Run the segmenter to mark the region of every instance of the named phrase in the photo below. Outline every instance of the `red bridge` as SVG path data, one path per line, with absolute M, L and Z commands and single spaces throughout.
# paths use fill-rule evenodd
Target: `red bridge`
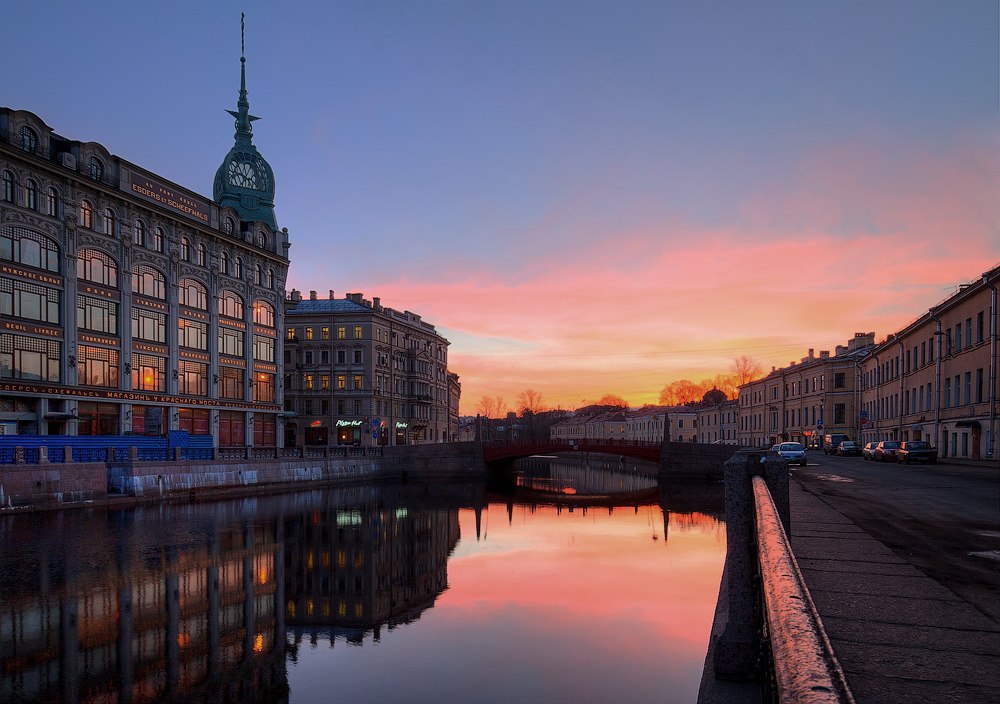
M 483 457 L 487 464 L 510 461 L 535 455 L 550 454 L 561 452 L 586 452 L 616 455 L 656 462 L 660 462 L 663 444 L 659 443 L 613 440 L 598 440 L 560 441 L 550 440 L 531 443 L 483 443 Z

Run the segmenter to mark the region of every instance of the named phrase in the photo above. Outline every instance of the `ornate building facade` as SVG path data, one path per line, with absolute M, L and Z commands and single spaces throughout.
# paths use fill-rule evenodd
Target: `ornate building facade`
M 274 178 L 270 168 L 253 146 L 243 57 L 234 146 L 217 172 L 212 200 L 112 154 L 104 145 L 63 138 L 32 112 L 0 108 L 0 432 L 52 435 L 162 434 L 172 429 L 213 436 L 215 445 L 275 446 L 280 440 L 278 418 L 282 405 L 280 342 L 283 291 L 288 269 L 288 232 L 277 228 L 273 210 Z

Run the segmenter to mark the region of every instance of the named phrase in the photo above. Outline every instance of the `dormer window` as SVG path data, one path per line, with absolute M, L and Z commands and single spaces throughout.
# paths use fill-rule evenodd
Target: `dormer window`
M 104 165 L 99 158 L 92 156 L 88 162 L 88 168 L 91 179 L 100 180 L 104 177 Z
M 259 231 L 257 238 L 257 246 L 262 248 L 266 248 L 267 244 L 267 239 L 265 234 L 263 231 Z
M 38 136 L 29 126 L 22 126 L 20 130 L 21 145 L 23 150 L 30 153 L 36 153 L 38 146 Z
M 235 228 L 235 224 L 232 218 L 227 217 L 224 222 L 224 230 L 225 234 L 229 235 L 233 234 Z

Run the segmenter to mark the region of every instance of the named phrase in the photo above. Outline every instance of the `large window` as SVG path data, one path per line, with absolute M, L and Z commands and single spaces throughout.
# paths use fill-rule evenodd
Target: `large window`
M 236 293 L 227 290 L 222 292 L 219 297 L 219 308 L 218 313 L 223 316 L 242 320 L 244 316 L 244 306 L 243 299 Z
M 200 310 L 208 310 L 207 297 L 207 290 L 205 286 L 194 279 L 186 278 L 181 280 L 178 284 L 179 290 L 179 301 L 180 305 Z
M 221 366 L 219 371 L 220 381 L 220 398 L 239 400 L 244 399 L 245 393 L 244 369 Z
M 136 264 L 133 268 L 131 281 L 133 293 L 161 300 L 166 299 L 165 290 L 165 277 L 160 271 L 146 264 Z
M 78 350 L 78 364 L 79 384 L 85 386 L 95 386 L 113 388 L 119 388 L 119 354 L 118 350 L 102 348 L 84 345 L 79 345 Z
M 274 402 L 275 398 L 275 382 L 274 384 L 275 375 L 261 372 L 257 372 L 254 376 L 254 399 L 259 402 Z
M 192 349 L 207 351 L 208 347 L 208 325 L 203 322 L 189 320 L 181 318 L 178 322 L 178 342 L 179 346 Z
M 2 200 L 9 202 L 14 202 L 15 198 L 15 181 L 13 173 L 5 169 L 2 173 Z
M 21 279 L 0 278 L 0 314 L 55 324 L 60 324 L 60 310 L 61 292 L 57 290 L 38 285 Z
M 116 232 L 116 222 L 117 220 L 114 211 L 110 208 L 106 208 L 104 212 L 104 218 L 103 222 L 104 228 L 104 234 L 111 236 L 115 236 Z
M 210 422 L 210 411 L 206 409 L 185 409 L 179 409 L 179 429 L 186 431 L 192 435 L 211 435 Z
M 24 265 L 53 272 L 59 272 L 59 247 L 53 240 L 25 228 L 10 226 L 0 226 L 0 260 L 5 260 Z
M 102 252 L 95 250 L 81 250 L 77 257 L 77 276 L 81 280 L 106 286 L 112 288 L 118 288 L 118 266 L 114 259 Z
M 119 405 L 111 403 L 101 403 L 80 401 L 78 405 L 78 418 L 77 427 L 79 435 L 117 435 L 119 431 Z
M 133 338 L 149 341 L 162 343 L 166 343 L 166 314 L 137 307 L 132 307 L 131 312 L 131 334 Z
M 9 378 L 56 382 L 60 381 L 61 342 L 35 338 L 13 334 L 0 334 L 0 378 Z
M 220 326 L 219 331 L 219 353 L 232 356 L 242 357 L 244 353 L 244 334 L 240 331 Z
M 274 362 L 275 358 L 275 340 L 269 337 L 260 335 L 253 335 L 254 353 L 254 359 L 258 361 L 270 362 Z
M 93 205 L 87 200 L 85 199 L 80 202 L 80 226 L 86 229 L 93 229 Z
M 99 332 L 117 335 L 117 312 L 118 304 L 113 301 L 89 297 L 81 294 L 77 298 L 77 324 L 79 328 Z
M 139 353 L 132 353 L 131 373 L 132 377 L 132 390 L 156 391 L 161 392 L 166 391 L 166 358 Z
M 191 361 L 181 360 L 179 363 L 179 393 L 189 395 L 204 396 L 208 396 L 208 365 Z
M 96 180 L 102 180 L 104 173 L 104 166 L 102 161 L 96 157 L 93 156 L 89 158 L 88 165 L 88 170 L 91 177 Z
M 219 446 L 244 446 L 246 441 L 245 434 L 245 413 L 236 411 L 219 411 Z
M 270 328 L 275 328 L 275 322 L 274 309 L 268 303 L 257 301 L 253 307 L 253 320 L 255 324 Z

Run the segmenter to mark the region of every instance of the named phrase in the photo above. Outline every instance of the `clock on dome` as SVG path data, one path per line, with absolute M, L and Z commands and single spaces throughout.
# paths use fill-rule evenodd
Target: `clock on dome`
M 229 162 L 228 177 L 230 185 L 245 189 L 267 191 L 269 181 L 266 168 L 260 155 L 238 154 Z

